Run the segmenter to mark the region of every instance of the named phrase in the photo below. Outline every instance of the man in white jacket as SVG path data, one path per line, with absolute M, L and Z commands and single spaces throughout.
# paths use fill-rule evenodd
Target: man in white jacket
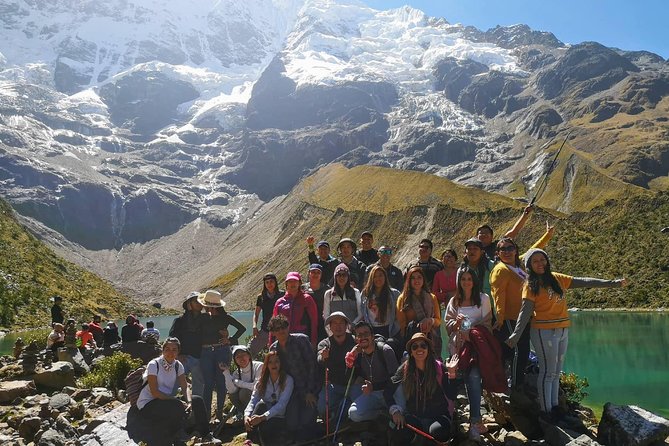
M 252 361 L 251 353 L 248 347 L 243 345 L 237 345 L 232 348 L 233 360 L 236 366 L 236 370 L 232 371 L 228 370 L 224 371 L 227 391 L 233 404 L 232 414 L 235 422 L 239 422 L 243 421 L 244 410 L 250 401 L 253 389 L 261 374 L 263 363 L 259 361 Z

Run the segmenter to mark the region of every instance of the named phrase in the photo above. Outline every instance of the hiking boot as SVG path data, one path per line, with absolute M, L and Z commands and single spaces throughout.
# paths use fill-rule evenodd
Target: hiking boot
M 470 424 L 469 429 L 468 435 L 470 440 L 477 442 L 481 442 L 481 432 L 479 431 L 476 423 L 472 424 Z

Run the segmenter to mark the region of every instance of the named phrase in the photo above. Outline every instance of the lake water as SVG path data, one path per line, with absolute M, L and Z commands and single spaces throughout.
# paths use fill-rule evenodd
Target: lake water
M 616 404 L 636 404 L 669 419 L 669 315 L 665 313 L 611 312 L 573 312 L 565 370 L 588 378 L 590 385 L 588 389 L 589 395 L 585 403 L 600 412 L 603 404 L 610 401 Z M 174 316 L 153 317 L 162 338 L 168 334 Z M 251 333 L 252 311 L 231 313 L 248 328 L 242 339 Z M 10 334 L 0 340 L 0 354 L 9 354 L 16 336 Z

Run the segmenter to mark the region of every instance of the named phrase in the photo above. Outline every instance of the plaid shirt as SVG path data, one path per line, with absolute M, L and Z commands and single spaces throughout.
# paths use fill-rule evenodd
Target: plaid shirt
M 291 333 L 286 343 L 285 349 L 280 347 L 277 340 L 270 347 L 270 351 L 278 351 L 282 366 L 288 374 L 292 376 L 294 381 L 294 392 L 298 392 L 300 396 L 310 393 L 317 395 L 321 387 L 321 383 L 317 375 L 317 366 L 316 355 L 307 336 L 299 333 Z

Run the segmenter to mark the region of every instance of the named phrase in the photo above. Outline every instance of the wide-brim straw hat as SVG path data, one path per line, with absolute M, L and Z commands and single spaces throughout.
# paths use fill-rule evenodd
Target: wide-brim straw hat
M 408 352 L 412 351 L 411 350 L 411 345 L 416 342 L 420 341 L 424 341 L 428 344 L 429 348 L 432 348 L 432 342 L 428 337 L 427 335 L 421 332 L 419 333 L 415 333 L 411 338 L 406 344 L 405 350 Z
M 204 293 L 199 295 L 198 299 L 197 299 L 199 303 L 205 307 L 223 307 L 227 304 L 222 299 L 221 293 L 215 290 L 208 290 Z
M 192 292 L 188 294 L 188 295 L 185 299 L 182 304 L 182 306 L 184 310 L 188 310 L 187 304 L 194 298 L 198 298 L 200 295 L 201 294 L 197 291 L 192 291 Z

